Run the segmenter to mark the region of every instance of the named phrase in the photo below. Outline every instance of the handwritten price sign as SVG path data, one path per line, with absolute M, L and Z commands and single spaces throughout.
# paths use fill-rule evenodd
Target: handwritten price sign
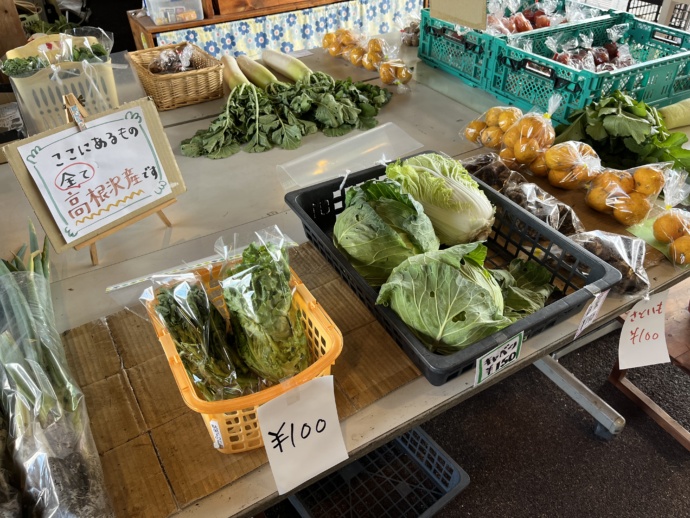
M 477 360 L 475 378 L 475 386 L 482 383 L 519 359 L 523 340 L 523 332 L 505 342 Z
M 257 413 L 261 431 L 269 461 L 279 494 L 283 494 L 348 458 L 340 427 L 335 403 L 333 377 L 325 376 L 307 382 L 260 406 Z
M 619 364 L 621 369 L 626 369 L 648 365 L 670 362 L 665 336 L 665 303 L 668 292 L 653 294 L 649 299 L 638 302 L 629 313 L 623 326 L 619 343 Z

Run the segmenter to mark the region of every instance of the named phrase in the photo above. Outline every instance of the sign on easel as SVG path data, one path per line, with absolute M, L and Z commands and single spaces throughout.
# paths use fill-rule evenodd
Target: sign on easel
M 146 98 L 107 112 L 86 118 L 81 128 L 72 123 L 11 144 L 4 149 L 8 160 L 56 251 L 61 252 L 68 248 L 94 242 L 98 238 L 167 205 L 186 189 L 153 102 Z

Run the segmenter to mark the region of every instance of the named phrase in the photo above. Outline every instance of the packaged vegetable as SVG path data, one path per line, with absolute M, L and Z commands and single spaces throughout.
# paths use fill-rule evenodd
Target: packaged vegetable
M 601 169 L 601 161 L 592 147 L 587 144 L 575 141 L 570 141 L 559 144 L 555 144 L 544 153 L 544 162 L 547 170 L 546 175 L 550 184 L 563 189 L 573 190 L 585 186 L 598 175 Z M 532 172 L 537 176 L 545 176 L 540 172 Z
M 434 228 L 422 205 L 411 196 L 404 192 L 398 181 L 386 180 L 370 180 L 348 190 L 346 194 L 345 209 L 337 216 L 333 231 L 334 244 L 347 258 L 360 275 L 372 286 L 379 286 L 385 282 L 394 268 L 407 258 L 420 253 L 439 249 L 439 241 L 434 232 Z
M 623 171 L 611 169 L 604 169 L 592 179 L 585 197 L 586 204 L 599 212 L 611 214 L 621 225 L 632 226 L 645 220 L 651 211 L 653 204 L 665 184 L 665 177 L 672 164 L 668 163 L 655 163 Z
M 462 135 L 469 141 L 481 146 L 496 150 L 500 149 L 504 132 L 508 129 L 523 116 L 523 112 L 519 108 L 513 107 L 492 107 L 477 119 L 470 121 L 464 129 Z
M 178 73 L 192 69 L 191 61 L 194 49 L 191 45 L 185 44 L 174 49 L 164 49 L 150 62 L 148 68 L 151 73 L 156 74 L 163 74 Z
M 649 278 L 644 267 L 644 261 L 646 249 L 644 240 L 638 238 L 596 230 L 597 231 L 584 232 L 569 236 L 569 238 L 583 247 L 621 272 L 623 278 L 611 288 L 614 292 L 629 295 L 635 295 L 646 294 L 650 286 Z
M 292 302 L 294 288 L 291 284 L 291 271 L 288 260 L 288 247 L 293 245 L 276 226 L 256 233 L 257 239 L 239 253 L 239 248 L 235 245 L 229 249 L 220 239 L 215 248 L 227 259 L 218 281 L 223 291 L 223 297 L 229 313 L 231 326 L 236 339 L 238 354 L 248 367 L 268 383 L 277 383 L 304 370 L 310 364 L 310 355 L 305 332 Z
M 408 193 L 423 206 L 424 211 L 431 221 L 441 243 L 450 246 L 458 244 L 485 240 L 491 232 L 495 214 L 495 208 L 477 183 L 458 161 L 444 155 L 433 153 L 424 153 L 404 160 L 389 164 L 386 168 L 386 176 L 400 183 L 404 192 Z
M 677 266 L 685 266 L 690 263 L 690 212 L 684 209 L 675 207 L 683 202 L 690 193 L 690 184 L 687 183 L 688 173 L 684 171 L 672 170 L 666 173 L 666 182 L 663 189 L 664 203 L 664 210 L 654 218 L 652 228 L 654 239 L 662 246 L 668 246 L 667 257 Z
M 420 19 L 418 14 L 414 13 L 407 15 L 404 19 L 399 28 L 401 35 L 401 41 L 402 45 L 418 47 L 420 38 Z
M 227 312 L 224 307 L 217 307 L 209 298 L 202 279 L 196 273 L 184 273 L 175 275 L 158 275 L 152 277 L 152 287 L 145 290 L 140 299 L 144 305 L 154 310 L 149 313 L 156 316 L 158 325 L 167 331 L 171 337 L 181 361 L 200 398 L 210 401 L 217 401 L 241 396 L 258 391 L 261 387 L 259 377 L 250 371 L 238 353 L 238 343 L 236 334 L 230 325 Z
M 508 166 L 515 169 L 528 169 L 535 174 L 544 176 L 546 169 L 544 152 L 554 144 L 555 132 L 551 119 L 551 114 L 557 110 L 561 100 L 561 95 L 555 94 L 548 100 L 548 108 L 546 112 L 541 112 L 536 109 L 525 114 L 504 130 L 501 143 L 502 147 L 499 155 Z

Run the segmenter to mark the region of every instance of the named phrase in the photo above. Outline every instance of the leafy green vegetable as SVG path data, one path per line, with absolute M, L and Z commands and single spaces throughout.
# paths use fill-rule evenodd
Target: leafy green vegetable
M 223 113 L 213 121 L 208 129 L 198 131 L 195 136 L 180 143 L 182 155 L 193 157 L 226 158 L 243 148 L 249 152 L 262 152 L 277 146 L 283 149 L 295 149 L 299 147 L 303 136 L 320 131 L 329 136 L 341 136 L 354 129 L 369 129 L 377 124 L 375 116 L 383 105 L 390 101 L 391 93 L 375 85 L 336 80 L 321 71 L 305 74 L 304 79 L 292 84 L 277 81 L 267 85 L 264 90 L 252 84 L 240 84 L 231 91 Z
M 411 257 L 394 269 L 389 279 L 381 288 L 376 303 L 389 305 L 431 351 L 441 354 L 450 354 L 466 347 L 506 327 L 519 318 L 537 310 L 543 306 L 550 292 L 548 271 L 536 263 L 526 264 L 514 262 L 509 270 L 500 272 L 487 270 L 484 265 L 488 249 L 483 244 L 474 242 Z
M 183 280 L 173 287 L 161 289 L 157 294 L 156 311 L 172 337 L 185 369 L 197 390 L 208 402 L 231 398 L 256 391 L 258 384 L 258 378 L 252 374 L 236 352 L 234 338 L 225 320 L 217 308 L 211 303 L 202 287 Z
M 617 90 L 612 95 L 605 97 L 581 110 L 576 111 L 569 118 L 570 126 L 562 125 L 557 128 L 557 143 L 572 140 L 586 142 L 594 148 L 606 166 L 624 169 L 639 165 L 656 162 L 674 162 L 675 166 L 685 169 L 690 169 L 690 151 L 681 146 L 689 140 L 684 133 L 668 131 L 659 112 L 653 107 L 635 99 Z
M 386 175 L 401 184 L 404 191 L 420 202 L 433 224 L 442 244 L 452 245 L 487 239 L 493 225 L 495 209 L 477 183 L 458 161 L 435 153 L 426 153 L 387 165 Z
M 84 46 L 79 47 L 79 46 L 73 48 L 72 53 L 72 61 L 78 62 L 85 60 L 89 61 L 94 60 L 102 61 L 99 58 L 107 57 L 107 52 L 104 46 L 99 43 L 90 44 L 90 47 Z
M 400 184 L 388 179 L 380 181 L 370 180 L 352 188 L 346 194 L 345 210 L 337 216 L 333 233 L 334 243 L 349 260 L 358 273 L 372 286 L 379 286 L 387 280 L 392 270 L 407 258 L 417 254 L 438 249 L 439 243 L 430 220 L 424 213 L 422 206 L 409 195 L 402 192 Z
M 1 71 L 9 77 L 23 77 L 34 74 L 38 70 L 47 66 L 48 65 L 47 61 L 35 56 L 31 56 L 27 58 L 13 58 L 5 60 L 2 64 Z
M 292 290 L 289 284 L 291 274 L 287 260 L 287 251 L 269 243 L 262 245 L 252 243 L 243 252 L 242 261 L 227 272 L 221 283 L 225 300 L 231 316 L 231 323 L 237 339 L 239 354 L 249 367 L 268 381 L 277 382 L 301 372 L 309 365 L 308 345 L 300 319 L 292 307 Z

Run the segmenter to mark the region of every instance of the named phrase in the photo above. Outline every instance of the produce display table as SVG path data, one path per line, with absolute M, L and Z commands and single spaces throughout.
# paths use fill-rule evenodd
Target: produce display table
M 119 516 L 178 516 L 223 517 L 256 513 L 280 499 L 263 451 L 226 456 L 215 452 L 200 417 L 183 405 L 150 324 L 137 317 L 138 301 L 124 311 L 118 298 L 102 304 L 98 283 L 90 283 L 88 296 L 94 299 L 93 309 L 69 326 L 64 338 L 70 363 L 84 390 L 107 481 Z M 524 342 L 520 360 L 475 388 L 473 368 L 441 386 L 432 386 L 416 369 L 313 247 L 304 243 L 294 252 L 292 266 L 345 335 L 344 352 L 335 364 L 336 395 L 344 440 L 351 459 L 356 458 L 571 343 L 582 315 L 576 316 Z M 122 281 L 206 256 L 217 236 L 277 224 L 294 239 L 305 241 L 299 220 L 286 209 L 274 167 L 335 142 L 322 135 L 309 136 L 298 151 L 275 150 L 260 154 L 240 153 L 224 160 L 192 159 L 180 156 L 178 142 L 207 126 L 219 110 L 220 101 L 162 113 L 161 118 L 189 190 L 168 213 L 174 227 L 162 244 L 150 237 L 160 230 L 143 223 L 103 244 L 105 261 L 128 261 L 129 268 L 118 269 Z M 457 135 L 467 122 L 498 102 L 489 94 L 462 84 L 456 79 L 418 62 L 409 92 L 397 92 L 378 118 L 380 122 L 394 122 L 426 147 L 459 158 L 481 152 Z M 690 269 L 678 270 L 652 252 L 647 262 L 653 292 L 663 291 L 690 276 Z M 85 295 L 69 292 L 67 281 L 86 268 L 68 255 L 55 257 L 58 279 L 54 286 L 59 309 L 71 308 L 70 298 Z M 593 334 L 633 306 L 638 299 L 609 295 L 591 328 Z M 341 77 L 363 72 L 346 63 L 317 53 L 304 59 L 308 65 Z M 575 207 L 588 230 L 600 227 L 602 218 L 585 207 Z M 175 224 L 206 226 L 202 235 L 192 230 L 180 238 Z M 261 200 L 251 203 L 242 199 L 254 190 L 261 190 Z M 1 198 L 18 194 L 11 184 Z M 89 321 L 108 314 L 106 320 Z M 563 192 L 548 188 L 559 197 Z

